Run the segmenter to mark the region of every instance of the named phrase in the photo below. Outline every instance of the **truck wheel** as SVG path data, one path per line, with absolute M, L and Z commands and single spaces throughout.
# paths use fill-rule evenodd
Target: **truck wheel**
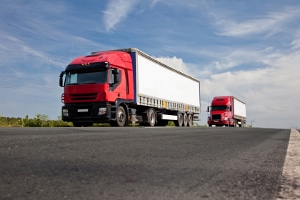
M 127 125 L 128 121 L 127 116 L 127 114 L 123 106 L 119 106 L 116 113 L 116 122 L 119 127 L 123 127 L 123 126 Z
M 148 124 L 151 126 L 155 126 L 156 120 L 156 114 L 154 109 L 150 108 L 150 110 L 149 108 L 147 112 Z
M 188 123 L 188 117 L 186 113 L 184 113 L 183 116 L 183 123 L 184 127 L 187 127 Z
M 193 117 L 190 113 L 188 116 L 188 125 L 189 127 L 193 126 Z
M 175 125 L 181 127 L 183 124 L 183 115 L 182 114 L 178 112 L 177 117 L 177 121 L 175 121 Z

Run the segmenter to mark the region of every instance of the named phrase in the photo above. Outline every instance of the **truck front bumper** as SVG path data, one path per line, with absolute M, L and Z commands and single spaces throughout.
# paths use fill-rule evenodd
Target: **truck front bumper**
M 221 125 L 228 124 L 228 120 L 227 122 L 225 121 L 215 120 L 213 121 L 209 121 L 208 124 L 211 125 Z
M 62 120 L 65 121 L 81 123 L 102 123 L 109 122 L 111 118 L 111 104 L 107 103 L 83 103 L 81 104 L 67 104 L 62 107 Z
M 211 126 L 214 125 L 218 126 L 229 125 L 233 125 L 234 124 L 233 121 L 229 120 L 210 120 L 209 122 L 208 120 L 208 124 Z

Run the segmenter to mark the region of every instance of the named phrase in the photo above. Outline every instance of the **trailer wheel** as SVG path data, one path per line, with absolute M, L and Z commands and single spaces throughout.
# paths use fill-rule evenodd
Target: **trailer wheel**
M 116 122 L 119 127 L 123 127 L 123 126 L 127 125 L 128 121 L 127 113 L 126 112 L 123 106 L 119 106 L 116 113 Z
M 184 113 L 183 116 L 183 123 L 184 127 L 187 127 L 188 123 L 188 117 L 186 113 Z
M 149 108 L 147 112 L 148 124 L 151 126 L 155 126 L 156 122 L 156 114 L 154 109 L 150 108 L 150 110 Z
M 193 118 L 192 114 L 189 114 L 188 117 L 188 125 L 189 127 L 193 126 Z
M 182 114 L 178 112 L 177 117 L 177 121 L 175 121 L 175 125 L 181 127 L 183 124 L 183 115 Z

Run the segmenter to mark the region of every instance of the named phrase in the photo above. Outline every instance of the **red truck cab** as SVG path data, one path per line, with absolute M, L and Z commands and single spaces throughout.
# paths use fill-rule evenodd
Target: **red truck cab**
M 229 126 L 233 126 L 234 124 L 233 108 L 232 105 L 233 105 L 232 98 L 231 96 L 219 96 L 221 97 L 217 97 L 213 98 L 210 109 L 210 115 L 208 118 L 208 125 L 210 126 L 214 125 L 218 126 L 222 126 L 226 125 Z M 207 111 L 209 112 L 209 107 Z
M 62 108 L 62 119 L 65 121 L 69 121 L 73 122 L 74 126 L 88 126 L 95 122 L 110 122 L 116 116 L 112 113 L 118 104 L 125 102 L 132 102 L 134 99 L 134 89 L 133 76 L 132 61 L 130 56 L 128 53 L 115 51 L 108 51 L 106 52 L 96 52 L 91 55 L 79 57 L 73 60 L 60 75 L 60 86 L 64 88 L 64 92 L 62 95 L 62 100 L 64 104 Z M 65 77 L 63 82 L 64 75 Z

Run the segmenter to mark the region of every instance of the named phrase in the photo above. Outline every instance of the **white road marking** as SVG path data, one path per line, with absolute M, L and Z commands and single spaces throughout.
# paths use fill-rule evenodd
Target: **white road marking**
M 287 199 L 289 200 L 296 199 L 300 199 L 300 134 L 296 129 L 292 129 L 291 132 L 286 156 L 285 161 L 283 168 L 281 184 L 280 190 L 278 194 L 277 200 Z

